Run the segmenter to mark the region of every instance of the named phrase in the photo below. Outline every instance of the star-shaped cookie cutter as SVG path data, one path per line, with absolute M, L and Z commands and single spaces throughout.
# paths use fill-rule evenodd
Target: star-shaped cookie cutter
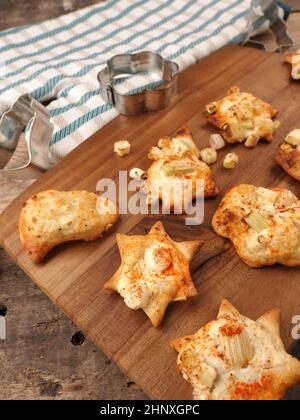
M 144 51 L 133 54 L 123 54 L 114 56 L 107 62 L 107 66 L 98 73 L 98 78 L 101 88 L 101 95 L 104 101 L 111 103 L 117 110 L 120 113 L 124 115 L 132 115 L 147 111 L 156 111 L 164 108 L 170 105 L 173 97 L 177 90 L 177 81 L 179 69 L 178 64 L 172 61 L 166 60 L 159 54 L 149 51 Z M 114 80 L 123 76 L 134 75 L 140 73 L 155 73 L 159 75 L 162 82 L 156 89 L 146 89 L 136 94 L 122 94 L 117 91 L 114 86 Z
M 45 144 L 47 147 L 51 138 L 53 127 L 50 121 L 50 114 L 46 108 L 29 94 L 25 94 L 20 96 L 6 112 L 0 117 L 0 147 L 9 150 L 14 151 L 18 144 L 20 136 L 27 126 L 28 122 L 30 125 L 28 134 L 25 138 L 28 156 L 26 162 L 16 167 L 5 167 L 5 171 L 11 171 L 23 169 L 29 166 L 32 161 L 32 145 L 33 139 L 37 139 L 35 146 L 35 150 L 45 149 Z

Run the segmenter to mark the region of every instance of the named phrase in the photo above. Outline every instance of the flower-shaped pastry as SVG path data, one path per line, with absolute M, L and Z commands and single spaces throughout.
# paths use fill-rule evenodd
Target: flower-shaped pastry
M 285 140 L 281 145 L 278 153 L 275 159 L 278 164 L 291 176 L 295 179 L 300 181 L 300 129 L 295 129 L 289 133 Z
M 300 202 L 296 196 L 288 190 L 283 188 L 275 188 L 269 189 L 246 184 L 242 184 L 232 188 L 225 195 L 213 217 L 212 225 L 217 234 L 232 241 L 238 254 L 243 261 L 250 266 L 255 267 L 267 266 L 279 263 L 290 267 L 300 265 Z
M 206 107 L 208 114 L 207 119 L 210 124 L 220 129 L 225 140 L 229 143 L 245 142 L 245 146 L 250 147 L 255 147 L 261 138 L 271 142 L 273 138 L 274 129 L 278 127 L 279 121 L 272 121 L 278 112 L 272 106 L 251 94 L 245 92 L 241 92 L 238 87 L 233 87 L 228 91 L 228 95 L 218 101 L 210 103 Z

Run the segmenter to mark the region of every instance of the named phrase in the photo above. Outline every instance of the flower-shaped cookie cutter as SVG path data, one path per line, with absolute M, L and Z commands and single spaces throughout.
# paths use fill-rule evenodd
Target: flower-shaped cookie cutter
M 122 54 L 114 56 L 107 62 L 107 66 L 97 74 L 101 89 L 101 95 L 104 101 L 111 103 L 117 110 L 120 113 L 124 115 L 132 115 L 147 111 L 156 111 L 165 108 L 170 105 L 177 90 L 177 81 L 179 70 L 178 64 L 172 61 L 166 60 L 159 54 L 149 51 L 144 51 L 133 54 Z M 162 81 L 156 89 L 147 89 L 135 94 L 123 94 L 118 92 L 114 86 L 114 80 L 123 76 L 134 75 L 140 73 L 157 73 Z

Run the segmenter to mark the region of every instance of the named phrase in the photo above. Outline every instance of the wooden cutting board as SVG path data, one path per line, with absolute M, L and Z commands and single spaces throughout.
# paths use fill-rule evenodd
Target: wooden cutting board
M 300 196 L 299 183 L 291 179 L 274 161 L 277 146 L 291 129 L 300 126 L 300 84 L 291 81 L 289 77 L 289 67 L 283 64 L 283 56 L 269 54 L 244 47 L 232 46 L 219 51 L 191 67 L 180 75 L 178 92 L 174 105 L 168 110 L 131 117 L 120 116 L 94 135 L 36 182 L 5 211 L 0 218 L 0 232 L 1 242 L 10 255 L 45 293 L 114 361 L 153 399 L 191 399 L 191 389 L 176 370 L 176 353 L 168 346 L 171 339 L 193 333 L 206 322 L 216 317 L 220 301 L 226 297 L 243 313 L 255 319 L 274 306 L 282 309 L 282 334 L 285 343 L 291 351 L 295 343 L 291 337 L 291 322 L 293 315 L 300 314 L 300 268 L 291 269 L 280 266 L 253 270 L 239 260 L 231 246 L 214 234 L 211 228 L 211 218 L 222 196 L 227 189 L 238 183 L 252 183 L 264 187 L 280 185 L 288 188 Z M 165 216 L 161 218 L 171 236 L 176 240 L 201 238 L 207 242 L 192 264 L 193 278 L 199 290 L 199 296 L 186 302 L 176 303 L 170 306 L 160 327 L 155 329 L 142 311 L 133 311 L 127 308 L 119 296 L 103 289 L 103 284 L 119 266 L 120 260 L 115 238 L 116 232 L 133 233 L 146 233 L 156 219 L 150 216 L 122 216 L 116 226 L 101 239 L 92 243 L 81 242 L 65 244 L 53 250 L 41 265 L 34 265 L 23 252 L 17 233 L 18 215 L 23 202 L 34 193 L 51 188 L 62 190 L 83 189 L 94 191 L 98 180 L 105 177 L 117 179 L 119 170 L 126 170 L 135 167 L 147 168 L 150 163 L 145 155 L 161 136 L 171 135 L 183 126 L 190 129 L 198 146 L 202 148 L 208 145 L 210 134 L 215 131 L 206 124 L 203 110 L 206 103 L 224 95 L 233 84 L 268 101 L 279 110 L 280 127 L 272 144 L 261 143 L 253 150 L 246 149 L 243 145 L 230 146 L 219 152 L 219 160 L 212 168 L 221 192 L 217 198 L 205 202 L 205 223 L 200 226 L 187 227 L 180 216 Z M 132 152 L 128 157 L 118 158 L 113 151 L 114 142 L 125 138 L 132 142 Z M 239 154 L 240 162 L 236 169 L 228 171 L 222 168 L 222 159 L 225 153 L 233 150 Z

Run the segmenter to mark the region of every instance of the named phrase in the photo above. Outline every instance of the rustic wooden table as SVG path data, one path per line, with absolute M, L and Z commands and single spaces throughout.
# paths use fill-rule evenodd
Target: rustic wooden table
M 141 399 L 146 398 L 142 391 L 119 371 L 117 367 L 78 331 L 72 323 L 31 281 L 12 261 L 4 251 L 0 248 L 0 315 L 5 315 L 7 324 L 7 339 L 0 342 L 0 399 Z M 53 17 L 98 2 L 95 0 L 50 0 L 42 2 L 38 0 L 0 0 L 0 29 Z M 4 178 L 0 174 L 0 211 L 15 196 L 31 182 L 30 180 L 40 175 L 38 170 L 29 170 L 17 180 Z M 293 13 L 289 20 L 289 31 L 300 49 L 300 13 Z M 300 399 L 300 386 L 289 393 L 288 399 Z M 294 10 L 300 9 L 300 0 L 291 0 L 290 3 Z M 295 355 L 300 356 L 300 345 L 295 350 Z M 3 195 L 4 190 L 10 194 Z

